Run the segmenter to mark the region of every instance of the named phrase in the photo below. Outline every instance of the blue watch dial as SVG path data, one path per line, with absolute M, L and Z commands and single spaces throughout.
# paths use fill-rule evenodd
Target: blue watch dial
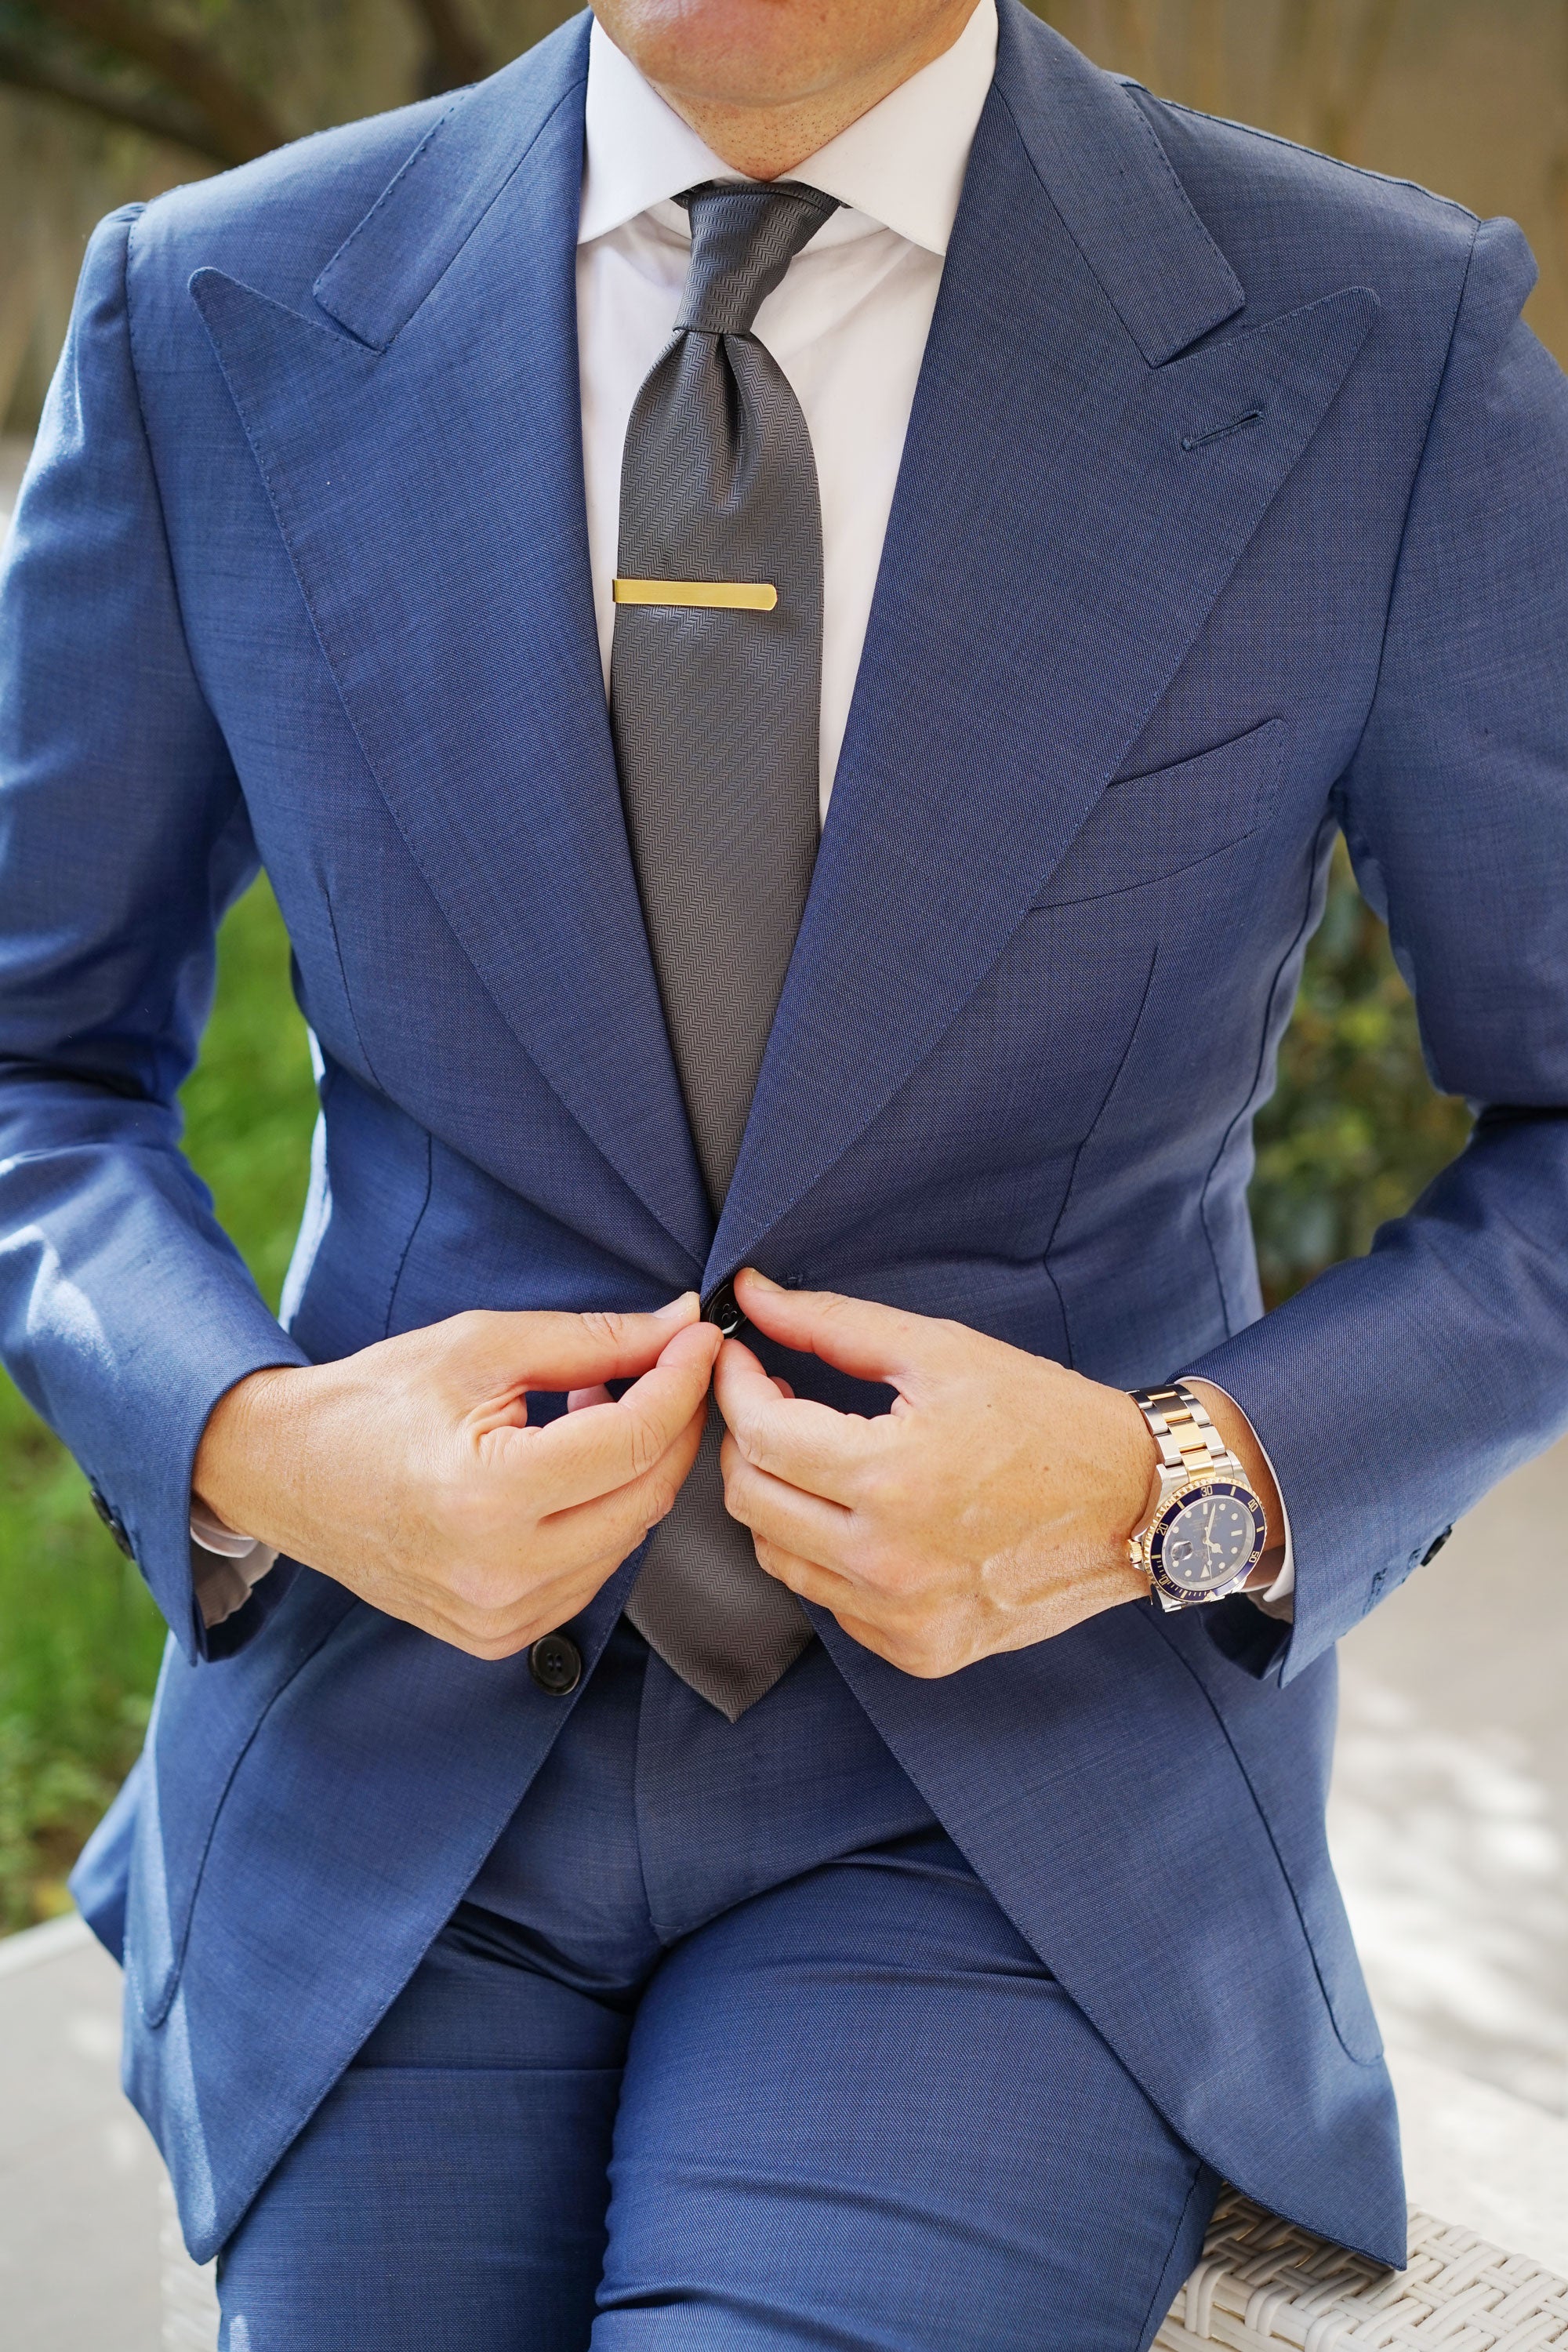
M 1261 1507 L 1248 1489 L 1225 1482 L 1214 1482 L 1197 1495 L 1174 1498 L 1163 1516 L 1152 1549 L 1152 1563 L 1170 1587 L 1198 1597 L 1226 1586 L 1249 1570 L 1262 1552 L 1266 1533 Z

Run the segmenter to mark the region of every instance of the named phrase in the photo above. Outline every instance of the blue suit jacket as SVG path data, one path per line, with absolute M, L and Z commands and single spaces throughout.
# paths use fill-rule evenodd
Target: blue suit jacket
M 1450 1520 L 1568 1414 L 1568 392 L 1517 316 L 1533 272 L 1517 231 L 1124 87 L 1005 0 L 1001 47 L 931 331 L 829 822 L 732 1189 L 713 1230 L 663 1030 L 620 811 L 589 596 L 572 301 L 587 35 L 581 18 L 471 93 L 327 134 L 109 220 L 97 235 L 9 553 L 0 656 L 0 1321 L 7 1362 L 115 1511 L 174 1630 L 144 1765 L 83 1865 L 82 1897 L 111 1937 L 125 1906 L 130 2085 L 170 2158 L 194 2250 L 218 2244 L 458 1899 L 564 1719 L 521 1662 L 476 1663 L 287 1564 L 212 1638 L 194 1612 L 185 1518 L 193 1448 L 216 1397 L 255 1366 L 332 1356 L 461 1308 L 649 1305 L 739 1265 L 949 1315 L 1117 1384 L 1197 1369 L 1239 1398 L 1276 1462 L 1296 1536 L 1294 1631 L 1238 1602 L 1167 1622 L 1140 1604 L 937 1683 L 909 1680 L 822 1623 L 822 1635 L 899 1759 L 1018 1926 L 1189 2143 L 1251 2194 L 1333 2238 L 1396 2259 L 1404 2225 L 1393 2101 L 1322 1838 L 1337 1636 L 1404 1577 Z M 1470 1149 L 1375 1248 L 1262 1321 L 1245 1204 L 1251 1114 L 1264 1096 L 1339 825 L 1415 986 L 1436 1080 L 1487 1105 Z M 176 1099 L 209 1003 L 215 924 L 261 859 L 277 887 L 324 1067 L 318 1181 L 280 1332 L 179 1154 Z M 633 1559 L 575 1626 L 592 1655 L 636 1574 Z M 854 1387 L 813 1363 L 798 1385 L 847 1402 Z

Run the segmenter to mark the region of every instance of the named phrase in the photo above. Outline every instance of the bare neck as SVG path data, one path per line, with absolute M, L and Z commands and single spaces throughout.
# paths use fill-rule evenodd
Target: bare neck
M 653 81 L 661 97 L 728 166 L 750 178 L 767 181 L 790 173 L 953 45 L 973 11 L 974 0 L 956 0 L 917 42 L 864 68 L 825 82 L 804 96 L 781 102 L 738 103 L 712 99 L 663 80 Z

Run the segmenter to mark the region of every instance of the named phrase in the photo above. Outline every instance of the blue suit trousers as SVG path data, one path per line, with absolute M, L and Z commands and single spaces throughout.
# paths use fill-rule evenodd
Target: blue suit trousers
M 819 1645 L 734 1727 L 687 1690 L 623 1623 L 518 1813 L 423 1964 L 263 2189 L 225 2252 L 219 2270 L 226 2352 L 674 2352 L 676 2347 L 828 2347 L 861 2352 L 1142 2352 L 1197 2252 L 1217 2187 L 1006 1918 L 903 1773 Z

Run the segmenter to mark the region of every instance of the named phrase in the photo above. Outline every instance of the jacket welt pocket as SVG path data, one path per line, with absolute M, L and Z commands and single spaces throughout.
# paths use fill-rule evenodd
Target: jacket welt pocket
M 1275 718 L 1217 747 L 1174 764 L 1111 782 L 1091 811 L 1034 906 L 1046 908 L 1132 889 L 1176 875 L 1244 839 L 1266 824 L 1271 814 L 1281 772 L 1286 729 L 1283 720 Z

